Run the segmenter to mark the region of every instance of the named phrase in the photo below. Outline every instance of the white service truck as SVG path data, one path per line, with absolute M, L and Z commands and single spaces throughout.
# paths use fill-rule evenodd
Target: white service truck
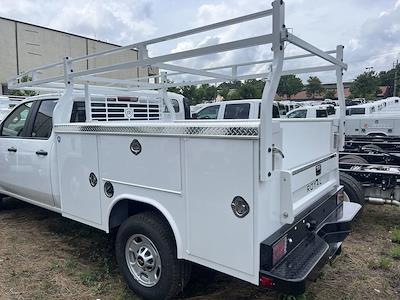
M 400 136 L 400 105 L 398 96 L 389 98 L 369 103 L 348 107 L 346 113 L 346 134 L 350 136 L 379 136 L 383 137 L 390 136 Z
M 296 295 L 304 292 L 306 279 L 317 267 L 336 256 L 349 232 L 351 224 L 361 207 L 358 203 L 345 202 L 339 181 L 338 150 L 343 143 L 343 136 L 335 136 L 332 119 L 306 122 L 281 122 L 272 119 L 273 101 L 281 74 L 335 71 L 337 76 L 340 99 L 344 102 L 342 71 L 348 67 L 343 61 L 342 46 L 328 53 L 318 49 L 287 31 L 284 22 L 284 1 L 274 1 L 271 9 L 155 39 L 72 59 L 67 57 L 62 62 L 33 69 L 9 81 L 9 87 L 15 89 L 47 89 L 62 82 L 66 88 L 59 99 L 43 98 L 28 100 L 17 107 L 0 125 L 0 194 L 14 197 L 59 213 L 66 217 L 107 232 L 117 232 L 115 247 L 119 267 L 130 288 L 141 297 L 148 299 L 163 299 L 172 297 L 182 290 L 189 279 L 191 261 L 252 283 Z M 173 111 L 172 101 L 165 90 L 169 87 L 245 79 L 268 78 L 263 94 L 260 119 L 237 122 L 226 120 L 203 121 L 193 120 L 174 120 L 174 115 L 163 112 L 160 120 L 106 121 L 113 109 L 106 109 L 105 120 L 93 120 L 96 107 L 88 81 L 104 83 L 123 93 L 146 89 L 158 90 L 161 103 Z M 146 51 L 147 46 L 257 19 L 272 16 L 272 33 L 229 42 L 150 57 Z M 196 69 L 181 64 L 185 59 L 259 46 L 269 49 L 272 43 L 273 58 L 265 73 L 238 73 L 238 67 L 265 63 L 265 61 Z M 175 76 L 185 73 L 202 78 L 190 80 L 167 80 L 167 73 L 162 70 L 159 83 L 136 79 L 118 80 L 104 77 L 106 73 L 124 69 L 155 66 Z M 331 65 L 283 71 L 284 60 L 297 58 L 284 56 L 285 43 L 291 43 L 308 52 L 297 57 L 320 57 Z M 138 60 L 82 70 L 74 68 L 77 63 L 134 49 L 141 50 Z M 83 83 L 86 122 L 70 122 L 78 82 Z M 45 77 L 46 69 L 61 67 L 65 73 L 59 76 Z M 26 74 L 35 79 L 30 82 L 21 82 Z M 123 115 L 131 115 L 130 108 L 125 106 Z M 233 72 L 219 72 L 228 68 Z

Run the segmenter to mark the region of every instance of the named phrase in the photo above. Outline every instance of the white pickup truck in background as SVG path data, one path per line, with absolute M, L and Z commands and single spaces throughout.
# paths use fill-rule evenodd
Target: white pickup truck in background
M 348 67 L 343 61 L 343 47 L 339 46 L 327 54 L 290 33 L 284 25 L 284 1 L 273 1 L 272 9 L 179 33 L 86 56 L 65 59 L 50 66 L 65 70 L 62 76 L 40 77 L 49 65 L 28 71 L 9 81 L 9 89 L 48 88 L 61 82 L 66 86 L 61 96 L 44 95 L 28 99 L 13 110 L 0 125 L 0 194 L 10 196 L 59 213 L 66 217 L 107 232 L 116 232 L 115 251 L 120 270 L 131 289 L 144 299 L 164 299 L 173 297 L 184 288 L 190 277 L 190 262 L 197 263 L 254 284 L 264 286 L 295 295 L 304 293 L 308 276 L 319 266 L 333 258 L 340 252 L 342 242 L 350 232 L 351 223 L 361 208 L 359 204 L 344 201 L 343 187 L 339 184 L 338 153 L 345 137 L 336 135 L 333 120 L 329 118 L 307 121 L 273 119 L 273 100 L 282 74 L 329 71 L 336 72 L 339 96 L 343 94 L 342 73 Z M 207 82 L 211 83 L 251 78 L 268 78 L 261 102 L 260 119 L 238 121 L 226 120 L 184 120 L 176 118 L 172 95 L 167 93 L 167 88 Z M 270 16 L 273 20 L 273 33 L 229 42 L 150 57 L 146 53 L 136 61 L 97 67 L 82 71 L 73 69 L 77 63 L 137 48 L 144 52 L 151 45 Z M 181 65 L 184 59 L 259 46 L 269 50 L 272 44 L 273 59 L 267 73 L 238 73 L 237 69 L 243 65 L 217 66 L 212 69 L 194 69 Z M 122 69 L 153 66 L 175 73 L 201 77 L 197 80 L 168 80 L 166 72 L 161 72 L 159 82 L 150 83 L 133 79 L 125 81 L 125 86 L 102 75 Z M 331 65 L 303 69 L 283 69 L 285 57 L 285 43 L 291 43 L 306 51 L 306 57 L 320 57 Z M 98 81 L 117 85 L 105 95 L 96 94 L 96 86 L 86 84 L 84 94 L 77 94 L 78 82 L 96 82 L 96 74 L 101 74 Z M 134 95 L 145 87 L 158 90 L 150 97 Z M 29 82 L 21 82 L 24 75 L 35 79 Z M 79 106 L 84 104 L 85 122 Z M 242 110 L 234 109 L 232 115 L 241 114 Z M 218 72 L 231 68 L 231 74 Z
M 6 115 L 10 112 L 13 107 L 23 100 L 23 98 L 21 97 L 4 96 L 0 96 L 0 121 L 3 120 Z
M 261 111 L 261 99 L 244 99 L 242 100 L 233 100 L 221 102 L 204 104 L 198 111 L 192 114 L 192 119 L 205 120 L 210 120 L 237 119 L 259 119 Z M 278 105 L 274 103 L 272 112 L 273 118 L 278 118 L 280 117 Z

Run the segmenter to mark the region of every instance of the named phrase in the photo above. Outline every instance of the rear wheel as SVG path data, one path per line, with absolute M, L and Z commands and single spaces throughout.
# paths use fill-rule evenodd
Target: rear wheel
M 348 201 L 353 202 L 360 203 L 358 204 L 364 205 L 365 201 L 364 196 L 364 191 L 362 186 L 355 178 L 348 174 L 343 172 L 340 172 L 340 184 L 344 186 L 345 200 L 347 199 Z
M 129 218 L 122 224 L 118 231 L 116 239 L 116 257 L 121 271 L 130 288 L 138 295 L 146 299 L 168 299 L 174 296 L 181 291 L 189 279 L 190 275 L 190 268 L 188 263 L 178 260 L 174 237 L 168 224 L 157 215 L 151 212 L 144 212 Z

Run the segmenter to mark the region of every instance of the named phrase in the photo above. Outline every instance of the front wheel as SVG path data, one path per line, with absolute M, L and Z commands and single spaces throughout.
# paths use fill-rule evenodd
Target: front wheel
M 118 231 L 116 239 L 116 258 L 121 271 L 130 288 L 138 295 L 146 299 L 168 299 L 174 296 L 183 289 L 188 280 L 188 263 L 178 260 L 174 237 L 168 224 L 156 214 L 151 212 L 144 212 L 129 218 L 122 224 Z

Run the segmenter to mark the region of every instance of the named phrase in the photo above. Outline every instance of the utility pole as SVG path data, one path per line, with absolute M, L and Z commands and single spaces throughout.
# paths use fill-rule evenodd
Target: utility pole
M 396 64 L 394 67 L 395 71 L 393 72 L 395 72 L 394 79 L 394 87 L 393 96 L 396 97 L 397 83 L 397 73 L 398 65 L 398 61 L 397 59 Z

